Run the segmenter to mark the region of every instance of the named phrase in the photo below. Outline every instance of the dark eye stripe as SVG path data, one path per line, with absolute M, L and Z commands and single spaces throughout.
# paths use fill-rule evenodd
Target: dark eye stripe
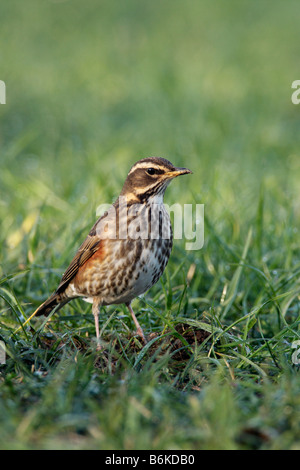
M 160 169 L 153 168 L 149 168 L 145 171 L 150 175 L 151 175 L 158 174 L 156 175 L 164 174 L 165 172 L 164 170 Z

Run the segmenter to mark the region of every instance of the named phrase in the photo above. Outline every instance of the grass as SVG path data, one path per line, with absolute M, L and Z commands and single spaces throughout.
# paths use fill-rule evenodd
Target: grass
M 6 84 L 6 105 L 0 105 L 1 174 L 0 179 L 0 338 L 7 345 L 6 365 L 0 365 L 0 448 L 5 449 L 237 449 L 300 449 L 299 367 L 292 362 L 293 342 L 300 338 L 299 160 L 299 132 L 300 108 L 291 103 L 291 83 L 297 79 L 299 33 L 296 1 L 274 1 L 270 10 L 268 2 L 210 2 L 204 1 L 124 2 L 58 2 L 30 0 L 23 5 L 12 0 L 1 7 L 1 78 Z M 106 352 L 100 355 L 95 350 L 93 317 L 89 305 L 80 300 L 69 303 L 46 324 L 42 318 L 33 320 L 30 327 L 15 333 L 16 329 L 56 287 L 61 275 L 96 217 L 97 206 L 115 199 L 130 166 L 142 156 L 159 155 L 193 170 L 193 175 L 174 181 L 165 194 L 166 203 L 205 203 L 205 244 L 200 251 L 185 251 L 185 240 L 175 240 L 172 256 L 160 282 L 133 304 L 141 324 L 151 341 L 143 347 L 132 333 L 134 326 L 124 306 L 104 307 L 99 321 Z

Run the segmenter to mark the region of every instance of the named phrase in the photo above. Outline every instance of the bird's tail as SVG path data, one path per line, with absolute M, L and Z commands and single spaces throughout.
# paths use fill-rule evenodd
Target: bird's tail
M 62 298 L 62 295 L 55 292 L 30 315 L 22 325 L 15 331 L 17 332 L 18 331 L 28 323 L 33 317 L 38 316 L 44 315 L 46 316 L 50 314 L 52 310 L 56 307 L 56 311 L 63 307 L 69 300 L 70 299 Z
M 45 316 L 49 315 L 54 308 L 58 305 L 62 303 L 61 308 L 63 305 L 62 300 L 60 295 L 56 293 L 53 293 L 47 300 L 38 307 L 32 315 L 33 316 L 38 316 L 45 315 Z

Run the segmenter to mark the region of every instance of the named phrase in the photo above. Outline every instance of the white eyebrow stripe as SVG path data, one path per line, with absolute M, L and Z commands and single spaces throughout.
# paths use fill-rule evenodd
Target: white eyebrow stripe
M 133 172 L 138 169 L 142 169 L 153 168 L 157 170 L 161 170 L 161 167 L 155 164 L 155 163 L 153 164 L 149 162 L 144 162 L 146 163 L 138 163 L 132 167 L 128 174 L 129 175 Z

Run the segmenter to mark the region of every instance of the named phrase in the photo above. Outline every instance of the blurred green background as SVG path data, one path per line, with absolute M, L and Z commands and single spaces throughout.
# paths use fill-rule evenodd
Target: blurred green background
M 224 2 L 165 0 L 161 2 L 115 1 L 60 1 L 32 0 L 21 2 L 12 0 L 1 4 L 1 78 L 7 85 L 7 104 L 1 107 L 1 181 L 4 203 L 13 204 L 17 194 L 6 191 L 7 171 L 22 185 L 37 179 L 66 200 L 75 189 L 79 196 L 100 199 L 103 182 L 116 194 L 130 165 L 141 157 L 149 155 L 165 156 L 178 163 L 190 166 L 195 173 L 193 184 L 203 203 L 209 204 L 209 192 L 217 192 L 227 205 L 232 197 L 238 205 L 242 197 L 249 197 L 249 207 L 255 200 L 255 193 L 262 180 L 271 185 L 279 185 L 284 195 L 291 195 L 291 203 L 295 204 L 299 166 L 299 108 L 291 103 L 291 82 L 299 77 L 298 56 L 299 50 L 298 5 L 296 1 Z M 24 192 L 33 204 L 40 204 L 33 194 Z M 217 208 L 207 207 L 212 215 Z
M 224 329 L 257 307 L 262 315 L 244 323 L 242 333 L 235 330 L 236 342 L 214 358 L 205 388 L 201 361 L 181 374 L 191 374 L 191 383 L 208 391 L 204 399 L 182 398 L 194 424 L 194 437 L 187 433 L 177 398 L 173 402 L 168 388 L 161 390 L 161 376 L 149 373 L 152 381 L 155 413 L 171 423 L 168 439 L 161 423 L 161 438 L 146 434 L 133 427 L 130 444 L 117 428 L 104 427 L 109 431 L 91 431 L 91 448 L 99 441 L 104 446 L 130 448 L 146 446 L 187 448 L 233 446 L 244 422 L 272 428 L 267 446 L 278 448 L 299 445 L 299 380 L 296 374 L 289 382 L 291 342 L 299 333 L 300 107 L 291 103 L 292 81 L 299 79 L 299 1 L 193 0 L 100 0 L 28 0 L 24 1 L 10 0 L 0 4 L 0 79 L 6 83 L 6 104 L 0 106 L 0 275 L 6 287 L 1 292 L 2 335 L 8 335 L 18 323 L 7 303 L 17 304 L 28 314 L 53 291 L 76 249 L 95 219 L 98 205 L 112 201 L 117 197 L 130 166 L 139 159 L 151 155 L 162 156 L 193 171 L 193 175 L 177 180 L 168 188 L 165 198 L 166 203 L 201 203 L 205 205 L 205 245 L 199 252 L 185 252 L 183 240 L 176 240 L 166 279 L 177 289 L 172 300 L 165 301 L 168 318 L 175 318 L 183 285 L 189 283 L 182 313 L 194 319 L 203 314 L 225 320 Z M 34 399 L 14 404 L 7 413 L 2 431 L 18 429 L 14 446 L 31 439 L 30 429 L 38 447 L 39 441 L 34 429 L 39 420 L 59 435 L 51 416 L 44 422 L 50 400 L 58 415 L 64 416 L 64 404 L 57 399 L 50 381 L 35 387 L 36 376 L 21 386 L 17 363 L 15 376 L 6 381 L 8 402 L 13 385 L 27 397 L 36 394 Z M 114 407 L 107 390 L 98 384 L 108 409 L 101 410 L 101 420 L 110 422 L 117 412 L 127 414 L 127 405 L 138 389 L 148 407 L 145 374 L 122 388 L 122 401 Z M 91 310 L 82 303 L 72 303 L 63 310 L 74 315 L 74 321 L 60 322 L 61 336 L 65 328 L 82 329 L 81 309 Z M 265 390 L 265 402 L 258 403 L 255 388 L 261 376 L 276 377 L 280 376 L 278 388 Z M 222 387 L 217 379 L 209 380 L 215 366 L 226 378 L 241 377 L 238 388 Z M 37 357 L 39 349 L 30 350 L 28 338 L 15 343 L 18 357 Z M 17 426 L 24 409 L 31 410 L 31 404 L 39 403 L 38 414 Z M 152 313 L 146 327 L 162 331 L 163 319 Z M 235 348 L 242 337 L 247 343 L 240 352 L 246 359 L 234 361 Z M 79 362 L 79 374 L 94 376 L 94 368 Z M 159 283 L 146 298 L 157 300 L 162 288 Z M 84 390 L 80 406 L 89 408 L 90 393 Z M 236 268 L 244 249 L 246 269 Z M 71 410 L 76 396 L 76 388 L 68 394 Z M 274 301 L 276 295 L 287 296 L 291 290 L 291 296 Z M 72 433 L 69 445 L 76 447 L 76 442 Z M 283 354 L 288 365 L 279 366 Z M 116 321 L 111 330 L 116 331 L 121 323 Z M 224 445 L 219 435 L 229 437 Z M 184 434 L 172 439 L 181 428 Z M 253 237 L 246 242 L 250 227 Z M 293 414 L 287 410 L 293 401 Z M 265 442 L 262 433 L 258 446 Z
M 300 202 L 299 178 L 300 172 L 299 143 L 300 107 L 291 103 L 291 83 L 298 78 L 298 56 L 299 50 L 298 5 L 296 1 L 224 2 L 165 0 L 161 2 L 117 1 L 68 1 L 32 0 L 23 3 L 13 0 L 1 4 L 1 80 L 6 82 L 7 104 L 0 106 L 0 141 L 1 149 L 0 210 L 2 249 L 1 254 L 4 265 L 10 260 L 13 266 L 28 262 L 28 247 L 21 246 L 22 235 L 38 222 L 39 246 L 31 245 L 31 259 L 46 265 L 49 254 L 38 249 L 54 245 L 59 255 L 66 243 L 66 239 L 54 236 L 58 229 L 72 238 L 74 232 L 61 228 L 72 224 L 74 230 L 94 222 L 97 205 L 113 201 L 117 196 L 129 168 L 139 158 L 151 155 L 163 156 L 178 165 L 190 167 L 194 173 L 188 180 L 178 181 L 167 190 L 166 202 L 204 203 L 206 220 L 231 243 L 243 248 L 249 225 L 257 223 L 258 206 L 264 201 L 263 223 L 259 220 L 257 248 L 277 267 L 292 262 L 293 252 L 287 256 L 279 247 L 288 242 L 291 248 L 298 238 Z M 209 244 L 209 230 L 204 234 Z

